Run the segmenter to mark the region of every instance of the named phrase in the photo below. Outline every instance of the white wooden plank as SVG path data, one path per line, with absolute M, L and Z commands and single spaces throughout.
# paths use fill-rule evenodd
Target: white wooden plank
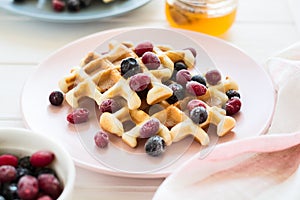
M 21 119 L 20 99 L 23 86 L 28 77 L 35 71 L 36 67 L 31 65 L 26 66 L 22 65 L 0 65 L 0 78 L 1 82 L 0 87 L 0 100 L 1 98 L 0 108 L 1 112 L 0 113 L 0 120 L 4 120 Z

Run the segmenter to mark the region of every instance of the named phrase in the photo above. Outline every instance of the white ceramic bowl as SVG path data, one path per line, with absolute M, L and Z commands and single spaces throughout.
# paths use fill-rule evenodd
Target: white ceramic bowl
M 13 128 L 0 128 L 0 154 L 5 153 L 12 153 L 16 155 L 21 156 L 30 155 L 36 151 L 41 150 L 47 150 L 52 151 L 55 155 L 55 159 L 51 166 L 56 172 L 60 180 L 63 184 L 64 189 L 58 200 L 72 200 L 72 193 L 75 180 L 75 166 L 71 157 L 61 144 L 58 143 L 43 134 L 36 133 L 30 130 L 25 129 Z

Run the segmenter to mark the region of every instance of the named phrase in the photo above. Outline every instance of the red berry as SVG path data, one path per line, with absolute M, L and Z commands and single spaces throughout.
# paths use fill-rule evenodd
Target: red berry
M 136 74 L 130 78 L 129 85 L 132 90 L 138 92 L 140 92 L 146 89 L 151 82 L 151 80 L 149 76 L 145 74 L 141 73 L 137 73 L 139 74 Z
M 18 158 L 16 156 L 9 154 L 4 154 L 0 156 L 0 166 L 3 165 L 10 165 L 16 167 L 18 164 Z
M 39 198 L 36 199 L 39 200 L 53 200 L 50 196 L 46 195 L 42 195 L 44 196 L 40 196 Z
M 150 42 L 146 41 L 146 42 L 141 43 L 136 46 L 134 50 L 136 54 L 140 57 L 146 52 L 152 52 L 153 50 L 153 44 Z
M 104 148 L 108 145 L 109 141 L 109 138 L 108 133 L 107 133 L 102 130 L 98 131 L 94 137 L 95 144 L 100 148 Z
M 187 91 L 191 94 L 197 96 L 201 96 L 205 94 L 207 90 L 207 89 L 204 85 L 199 83 L 195 81 L 189 81 L 188 83 L 187 81 L 186 87 Z
M 52 152 L 48 151 L 39 151 L 35 152 L 35 153 L 31 155 L 30 160 L 31 165 L 35 167 L 44 167 L 48 165 L 53 161 L 55 156 L 54 155 Z
M 189 81 L 190 81 L 192 76 L 191 75 L 189 71 L 185 69 L 181 69 L 183 70 L 178 71 L 176 75 L 176 82 L 182 85 L 184 85 Z
M 233 99 L 229 99 L 225 105 L 226 115 L 230 116 L 235 114 L 235 113 L 239 112 L 241 107 L 241 103 L 240 99 L 236 98 L 231 98 Z
M 38 184 L 40 189 L 46 194 L 50 196 L 54 199 L 57 199 L 60 195 L 61 194 L 63 189 L 62 186 L 57 178 L 52 174 L 42 174 L 38 176 Z
M 145 52 L 142 57 L 142 61 L 149 70 L 153 70 L 157 69 L 160 65 L 161 64 L 160 60 L 156 54 L 152 52 Z
M 104 100 L 100 105 L 99 108 L 102 113 L 106 112 L 113 113 L 120 109 L 121 106 L 120 106 L 116 100 L 112 99 L 108 99 Z
M 222 77 L 221 78 L 221 74 L 218 70 L 214 69 L 216 70 L 211 70 L 206 73 L 205 76 L 207 83 L 211 85 L 216 85 L 220 82 Z
M 150 138 L 150 137 L 155 135 L 159 130 L 160 126 L 160 121 L 158 119 L 154 118 L 149 120 L 141 126 L 140 131 L 140 138 Z
M 187 109 L 190 111 L 194 109 L 195 107 L 199 107 L 200 106 L 206 109 L 206 106 L 204 102 L 200 100 L 196 99 L 192 99 L 194 100 L 189 101 L 187 105 Z
M 61 0 L 52 0 L 52 7 L 54 11 L 60 12 L 64 10 L 65 8 L 65 2 Z
M 188 47 L 188 48 L 183 49 L 186 50 L 190 50 L 194 57 L 198 56 L 197 55 L 197 51 L 192 47 Z
M 17 174 L 15 167 L 14 167 L 10 165 L 3 165 L 1 166 L 0 167 L 0 183 L 4 183 L 13 181 L 16 177 L 16 172 Z
M 31 200 L 36 198 L 38 194 L 39 190 L 38 182 L 36 178 L 30 175 L 26 175 L 22 177 L 21 178 L 18 183 L 18 189 L 17 191 L 20 198 L 24 200 Z
M 88 121 L 89 111 L 87 109 L 83 108 L 78 108 L 76 109 L 67 115 L 67 121 L 68 121 L 73 124 L 77 124 L 82 123 Z

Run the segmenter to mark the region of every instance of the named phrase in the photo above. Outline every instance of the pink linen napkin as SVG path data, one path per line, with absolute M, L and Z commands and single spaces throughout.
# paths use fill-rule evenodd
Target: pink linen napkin
M 204 159 L 199 154 L 194 156 L 171 174 L 160 186 L 154 196 L 153 200 L 172 199 L 207 199 L 211 200 L 218 199 L 249 199 L 262 200 L 266 199 L 279 200 L 287 199 L 292 200 L 300 199 L 300 100 L 300 42 L 288 48 L 266 61 L 265 68 L 272 78 L 278 95 L 274 116 L 271 126 L 266 135 L 220 144 L 209 154 Z

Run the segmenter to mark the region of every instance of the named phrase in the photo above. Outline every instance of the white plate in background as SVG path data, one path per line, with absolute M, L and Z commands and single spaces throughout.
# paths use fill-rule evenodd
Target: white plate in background
M 101 2 L 101 0 L 97 0 L 93 1 L 89 7 L 81 9 L 79 12 L 70 12 L 65 9 L 63 12 L 56 12 L 52 9 L 51 0 L 46 0 L 44 4 L 40 5 L 37 0 L 28 0 L 23 3 L 13 3 L 13 0 L 0 0 L 0 7 L 15 13 L 24 15 L 36 18 L 40 20 L 54 22 L 87 22 L 99 20 L 104 18 L 116 16 L 124 14 L 143 6 L 151 0 L 117 0 L 114 2 L 106 4 Z

